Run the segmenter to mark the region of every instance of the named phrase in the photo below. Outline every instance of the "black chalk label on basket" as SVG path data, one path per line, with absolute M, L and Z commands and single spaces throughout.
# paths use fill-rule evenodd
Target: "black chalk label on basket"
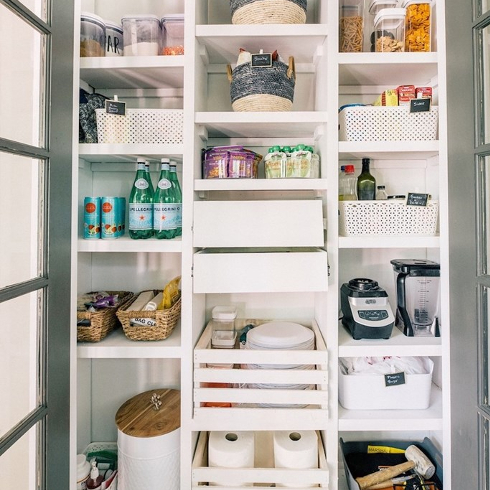
M 254 67 L 271 67 L 272 65 L 272 53 L 259 53 L 255 54 L 251 54 L 251 66 Z
M 106 113 L 116 115 L 125 115 L 125 108 L 126 104 L 127 103 L 118 101 L 110 100 L 106 100 L 105 103 L 105 109 Z
M 405 383 L 405 373 L 403 372 L 398 372 L 400 373 L 386 374 L 384 375 L 385 379 L 385 386 L 387 387 L 406 384 Z
M 416 112 L 426 112 L 430 111 L 431 103 L 431 99 L 427 98 L 425 99 L 411 99 L 410 104 L 410 111 L 411 113 Z
M 419 206 L 426 207 L 428 202 L 429 194 L 417 193 L 408 193 L 407 201 L 406 204 L 408 205 L 415 206 Z

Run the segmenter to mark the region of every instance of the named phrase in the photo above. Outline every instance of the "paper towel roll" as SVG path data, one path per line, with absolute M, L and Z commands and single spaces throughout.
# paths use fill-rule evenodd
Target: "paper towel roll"
M 274 456 L 275 468 L 304 469 L 318 468 L 318 439 L 315 431 L 276 431 L 273 436 Z M 298 485 L 278 484 L 275 486 L 280 486 L 284 487 L 291 486 L 293 487 Z
M 209 467 L 239 468 L 254 468 L 254 433 L 245 431 L 228 432 L 224 431 L 212 431 L 209 436 L 208 447 L 208 463 Z M 250 486 L 239 483 L 235 484 L 232 482 L 221 482 L 217 483 L 209 482 L 213 486 Z

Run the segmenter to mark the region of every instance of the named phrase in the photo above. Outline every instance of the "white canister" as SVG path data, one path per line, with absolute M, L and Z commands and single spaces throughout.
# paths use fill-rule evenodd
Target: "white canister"
M 110 21 L 105 21 L 106 29 L 106 36 L 105 45 L 106 51 L 105 56 L 109 57 L 114 56 L 122 56 L 124 48 L 123 35 L 123 30 L 122 26 Z
M 136 488 L 146 488 L 154 490 L 180 490 L 180 391 L 168 389 L 156 389 L 139 394 L 124 403 L 119 409 L 116 415 L 116 424 L 118 428 L 118 490 L 132 490 Z
M 91 467 L 84 454 L 77 454 L 77 490 L 86 490 L 86 484 L 88 477 L 89 479 L 90 471 Z
M 155 56 L 159 54 L 161 43 L 161 27 L 159 18 L 153 15 L 134 15 L 122 17 L 124 47 L 124 56 Z

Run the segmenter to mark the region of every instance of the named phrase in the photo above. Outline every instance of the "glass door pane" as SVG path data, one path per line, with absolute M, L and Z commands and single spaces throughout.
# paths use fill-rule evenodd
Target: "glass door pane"
M 0 182 L 4 183 L 0 197 L 0 207 L 2 214 L 0 240 L 0 288 L 37 278 L 43 275 L 44 259 L 43 235 L 44 229 L 45 175 L 45 164 L 43 160 L 0 152 Z
M 45 109 L 45 101 L 46 78 L 45 74 L 46 60 L 46 37 L 9 9 L 0 3 L 0 31 L 2 38 L 0 45 L 0 68 L 2 72 L 0 79 L 0 137 L 29 145 L 44 147 Z

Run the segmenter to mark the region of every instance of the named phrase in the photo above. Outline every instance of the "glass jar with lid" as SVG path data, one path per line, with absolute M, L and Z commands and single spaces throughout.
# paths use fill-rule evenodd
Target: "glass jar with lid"
M 105 21 L 106 27 L 106 52 L 105 56 L 122 56 L 124 47 L 123 40 L 123 31 L 122 26 L 110 21 Z
M 339 24 L 339 52 L 363 52 L 363 26 L 364 4 L 364 0 L 342 0 L 340 5 Z
M 211 343 L 213 348 L 234 348 L 236 339 L 235 321 L 237 314 L 237 310 L 235 306 L 215 306 L 212 311 L 212 319 L 210 322 L 212 330 Z
M 374 21 L 375 37 L 375 52 L 403 52 L 405 45 L 405 16 L 406 10 L 403 8 L 389 8 L 380 10 L 376 16 Z
M 369 45 L 371 53 L 375 51 L 375 39 L 374 24 L 374 20 L 379 11 L 386 8 L 396 8 L 399 2 L 398 0 L 370 0 L 364 29 L 365 33 L 365 38 L 364 43 L 366 50 Z
M 80 57 L 100 57 L 105 56 L 105 24 L 103 19 L 95 14 L 83 12 L 81 16 L 80 45 Z
M 401 5 L 406 9 L 405 26 L 405 51 L 410 52 L 431 52 L 431 1 L 415 0 L 404 0 Z

